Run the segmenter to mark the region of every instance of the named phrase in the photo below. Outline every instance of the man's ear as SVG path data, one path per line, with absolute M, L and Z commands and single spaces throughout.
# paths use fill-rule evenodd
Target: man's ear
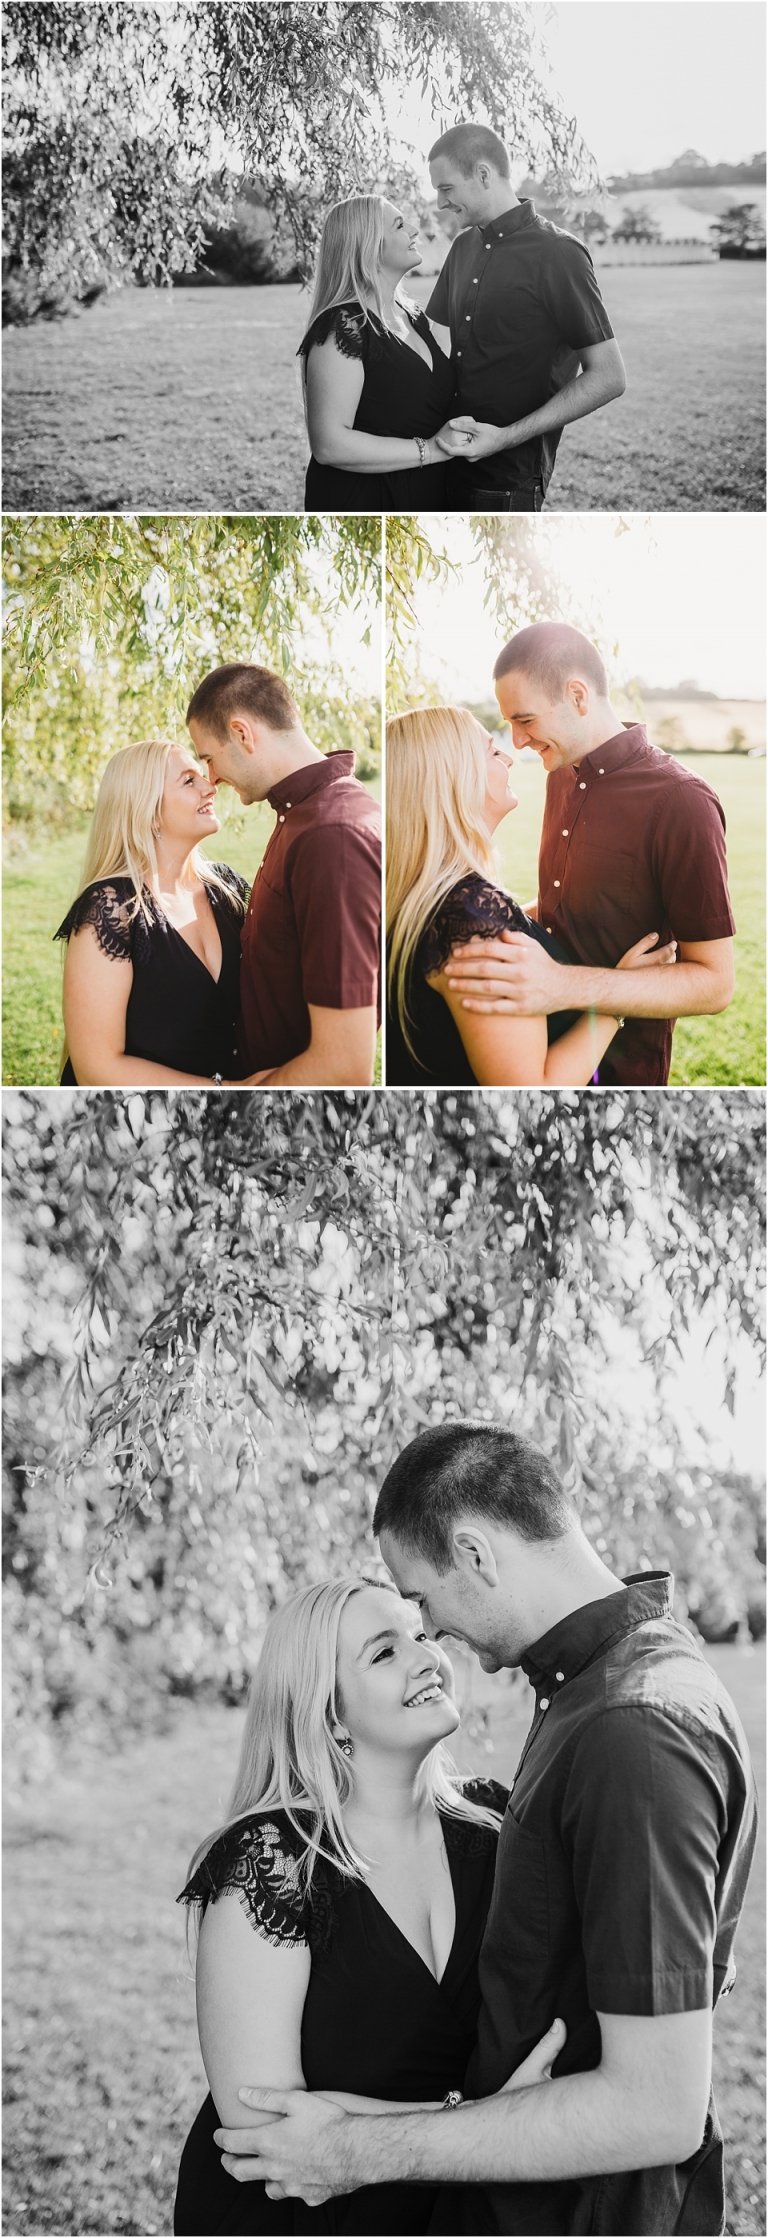
M 456 1566 L 493 1586 L 498 1585 L 499 1579 L 497 1563 L 489 1540 L 482 1529 L 470 1523 L 458 1525 L 453 1533 L 452 1542 Z
M 253 726 L 247 719 L 237 715 L 230 718 L 230 735 L 236 745 L 247 753 L 253 753 L 255 745 Z

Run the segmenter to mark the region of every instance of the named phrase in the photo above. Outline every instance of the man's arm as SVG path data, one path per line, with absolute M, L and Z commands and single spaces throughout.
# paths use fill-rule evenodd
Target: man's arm
M 564 385 L 555 396 L 524 418 L 505 427 L 477 422 L 467 415 L 450 420 L 449 427 L 452 433 L 441 429 L 437 439 L 440 448 L 448 455 L 476 460 L 524 443 L 545 434 L 558 431 L 574 420 L 587 415 L 623 394 L 626 388 L 626 374 L 618 344 L 613 338 L 583 346 L 580 352 L 582 371 Z M 466 433 L 477 429 L 471 447 L 466 444 Z
M 279 1067 L 254 1074 L 241 1084 L 251 1086 L 370 1086 L 373 1081 L 377 1019 L 375 1006 L 350 1009 L 324 1008 L 309 1004 L 311 1035 L 307 1048 L 298 1056 Z
M 216 2142 L 225 2147 L 227 2172 L 244 2181 L 260 2175 L 290 2195 L 347 2193 L 365 2184 L 398 2181 L 482 2183 L 566 2180 L 685 2161 L 698 2148 L 704 2131 L 710 2086 L 712 2014 L 710 2009 L 657 2016 L 599 2015 L 603 2055 L 598 2069 L 565 2077 L 516 2093 L 506 2092 L 448 2113 L 369 2117 L 344 2114 L 315 2094 L 254 2091 L 246 2094 L 252 2108 L 280 2117 L 267 2129 L 215 2132 Z
M 716 1014 L 728 1008 L 734 992 L 733 944 L 731 939 L 678 943 L 678 962 L 662 969 L 657 965 L 623 970 L 556 963 L 541 944 L 524 935 L 506 932 L 499 938 L 454 950 L 446 968 L 446 979 L 466 1009 L 528 1017 L 567 1008 L 590 1009 L 611 1015 L 654 1019 Z

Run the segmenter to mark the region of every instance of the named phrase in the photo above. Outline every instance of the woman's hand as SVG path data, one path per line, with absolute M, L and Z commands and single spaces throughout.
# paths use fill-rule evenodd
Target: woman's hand
M 501 2094 L 532 2086 L 551 2079 L 552 2063 L 564 2047 L 567 2035 L 566 2026 L 562 2019 L 556 2018 L 545 2035 L 505 2083 Z
M 616 970 L 628 970 L 642 966 L 675 964 L 677 956 L 677 944 L 675 939 L 659 949 L 655 947 L 659 936 L 655 932 L 644 936 L 627 951 L 615 966 Z

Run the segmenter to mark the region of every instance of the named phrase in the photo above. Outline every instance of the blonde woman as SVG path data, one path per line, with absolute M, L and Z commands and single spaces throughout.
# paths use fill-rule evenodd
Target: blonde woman
M 465 1011 L 446 974 L 453 946 L 474 936 L 492 938 L 510 929 L 538 940 L 561 964 L 573 961 L 561 944 L 500 885 L 492 838 L 501 821 L 519 804 L 510 786 L 511 754 L 463 708 L 445 707 L 410 711 L 388 722 L 386 748 L 388 1009 L 386 1047 L 387 1085 L 580 1085 L 599 1080 L 599 1063 L 623 1021 L 615 1017 L 569 1011 L 540 1017 L 486 1016 Z M 617 968 L 674 961 L 674 944 L 649 954 L 658 936 L 652 932 L 625 954 Z
M 271 1618 L 254 1679 L 228 1821 L 198 1849 L 181 1899 L 201 1914 L 196 1985 L 201 2048 L 210 2088 L 182 2154 L 174 2222 L 176 2233 L 332 2231 L 411 2234 L 427 2231 L 437 2189 L 419 2184 L 377 2184 L 314 2210 L 298 2199 L 269 2197 L 261 2180 L 237 2180 L 214 2140 L 217 2126 L 254 2129 L 260 2122 L 238 2097 L 241 2086 L 321 2090 L 352 2111 L 383 2112 L 444 2103 L 449 2093 L 461 2093 L 479 2012 L 478 1955 L 491 1895 L 498 1827 L 509 1796 L 499 1783 L 457 1777 L 443 1744 L 459 1723 L 450 1664 L 440 1647 L 426 1638 L 418 1608 L 386 1589 L 347 1577 L 304 1588 Z M 511 2088 L 545 2080 L 566 2033 L 560 2025 L 517 2071 Z
M 438 509 L 445 504 L 447 462 L 435 439 L 449 419 L 455 396 L 454 371 L 428 318 L 399 291 L 403 276 L 421 263 L 416 226 L 386 198 L 367 194 L 333 205 L 323 226 L 310 322 L 299 351 L 304 360 L 307 422 L 312 452 L 306 480 L 305 510 L 320 512 Z
M 239 1003 L 240 933 L 248 890 L 244 880 L 225 863 L 209 863 L 199 852 L 201 842 L 220 829 L 214 809 L 215 789 L 206 769 L 187 749 L 160 739 L 123 746 L 106 766 L 97 797 L 80 890 L 55 937 L 67 942 L 63 997 L 67 1052 L 62 1085 L 209 1085 L 213 1079 L 238 1075 L 237 1026 Z

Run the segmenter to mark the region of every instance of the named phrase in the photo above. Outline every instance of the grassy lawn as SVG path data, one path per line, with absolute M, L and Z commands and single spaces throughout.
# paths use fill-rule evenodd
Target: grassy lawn
M 765 761 L 732 755 L 691 753 L 678 758 L 709 783 L 722 802 L 726 814 L 730 887 L 737 926 L 737 980 L 735 997 L 727 1013 L 683 1021 L 675 1029 L 670 1085 L 763 1085 L 766 1079 L 764 1022 L 765 1012 Z M 527 901 L 536 895 L 538 850 L 543 801 L 541 768 L 517 759 L 514 783 L 521 805 L 501 827 L 497 839 L 505 882 L 520 900 Z
M 6 2047 L 5 2226 L 10 2238 L 36 2233 L 135 2233 L 147 2238 L 170 2231 L 176 2166 L 185 2133 L 206 2089 L 195 2030 L 193 1988 L 180 1911 L 174 1905 L 192 1849 L 206 1827 L 216 1823 L 235 1766 L 241 1714 L 222 1706 L 170 1703 L 166 1730 L 98 1753 L 55 1744 L 48 1776 L 7 1812 L 5 2007 Z M 761 2161 L 764 2096 L 761 2083 L 763 1947 L 763 1860 L 755 1868 L 737 1946 L 739 1973 L 735 1991 L 718 2012 L 715 2027 L 715 2089 L 726 2138 L 730 2233 L 754 2235 L 765 2230 Z M 758 1768 L 763 1764 L 765 1659 L 763 1650 L 713 1649 L 712 1658 L 737 1702 Z M 493 1755 L 467 1740 L 459 1751 L 466 1769 L 487 1764 L 500 1779 L 511 1777 L 528 1720 L 525 1689 L 499 1684 L 491 1728 Z
M 8 843 L 3 875 L 3 1081 L 5 1085 L 56 1085 L 60 1076 L 63 1029 L 61 1011 L 62 946 L 53 939 L 77 889 L 85 847 L 85 831 L 52 838 L 41 837 L 27 844 Z M 273 827 L 273 813 L 266 804 L 250 808 L 246 815 L 232 815 L 213 844 L 205 850 L 213 859 L 221 858 L 252 880 Z M 379 797 L 379 780 L 373 780 L 368 789 Z M 378 1053 L 376 1079 L 381 1079 Z
M 301 510 L 307 453 L 296 352 L 307 317 L 308 295 L 297 286 L 203 290 L 124 290 L 77 317 L 6 331 L 4 382 L 5 506 L 10 511 L 120 510 L 241 512 Z M 600 280 L 627 366 L 628 392 L 622 401 L 565 430 L 548 502 L 549 510 L 763 510 L 764 267 L 729 264 L 609 268 Z M 420 282 L 414 290 L 425 300 L 432 283 Z

